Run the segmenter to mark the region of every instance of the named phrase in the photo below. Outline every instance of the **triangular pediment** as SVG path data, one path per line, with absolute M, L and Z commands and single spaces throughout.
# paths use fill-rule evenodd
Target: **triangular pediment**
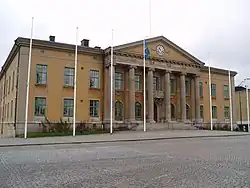
M 172 60 L 184 62 L 190 64 L 204 65 L 204 63 L 190 54 L 186 51 L 169 40 L 163 36 L 159 36 L 159 37 L 150 38 L 145 41 L 147 41 L 147 45 L 150 51 L 150 57 L 155 58 L 160 58 L 168 60 Z M 128 53 L 135 54 L 143 55 L 143 41 L 141 40 L 142 41 L 138 41 L 117 46 L 114 47 L 114 50 Z

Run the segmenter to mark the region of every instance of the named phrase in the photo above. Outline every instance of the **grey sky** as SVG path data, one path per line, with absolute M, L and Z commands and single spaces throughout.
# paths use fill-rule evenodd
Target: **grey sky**
M 34 25 L 34 38 L 44 39 L 47 40 L 50 35 L 55 35 L 58 42 L 75 43 L 75 27 L 79 26 L 79 44 L 81 39 L 86 38 L 90 39 L 90 45 L 105 47 L 110 46 L 111 42 L 111 30 L 114 29 L 114 44 L 117 45 L 142 39 L 149 34 L 149 9 L 148 0 L 71 0 L 45 0 L 41 1 L 27 0 L 9 0 L 0 2 L 0 21 L 1 31 L 0 54 L 0 64 L 3 64 L 17 36 L 30 37 L 31 17 L 35 16 Z M 151 6 L 152 16 L 152 32 L 151 36 L 163 35 L 195 56 L 207 63 L 209 53 L 211 53 L 210 60 L 211 65 L 221 68 L 230 69 L 237 71 L 236 84 L 249 75 L 248 71 L 250 68 L 248 61 L 250 58 L 250 13 L 249 9 L 250 5 L 250 0 L 152 0 Z

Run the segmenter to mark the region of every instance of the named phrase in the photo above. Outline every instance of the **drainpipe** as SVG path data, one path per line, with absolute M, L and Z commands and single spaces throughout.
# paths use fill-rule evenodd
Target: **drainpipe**
M 18 63 L 16 77 L 16 88 L 15 86 L 16 90 L 15 105 L 15 110 L 14 125 L 14 129 L 16 132 L 16 125 L 17 121 L 16 123 L 17 119 L 17 105 L 18 99 L 17 101 L 18 95 L 18 84 L 19 74 L 20 60 L 20 49 L 19 47 L 18 58 Z

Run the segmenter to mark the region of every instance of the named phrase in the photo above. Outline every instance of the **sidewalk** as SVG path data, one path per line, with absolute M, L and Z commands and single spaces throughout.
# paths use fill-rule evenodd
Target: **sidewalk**
M 218 137 L 241 136 L 250 136 L 250 133 L 246 132 L 241 132 L 219 131 L 197 130 L 176 130 L 172 131 L 168 130 L 166 131 L 151 131 L 147 132 L 137 131 L 116 132 L 112 135 L 108 134 L 96 135 L 86 135 L 78 136 L 72 137 L 74 136 L 55 137 L 33 138 L 23 139 L 25 138 L 0 138 L 0 147 L 24 146 L 41 145 L 71 144 L 92 143 L 115 142 L 141 141 L 150 140 L 176 139 L 187 138 L 191 138 L 214 137 Z

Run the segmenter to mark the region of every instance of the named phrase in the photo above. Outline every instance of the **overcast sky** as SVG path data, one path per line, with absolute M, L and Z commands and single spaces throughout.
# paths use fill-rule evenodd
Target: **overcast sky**
M 17 36 L 30 37 L 31 17 L 34 16 L 34 38 L 48 40 L 49 35 L 55 35 L 57 42 L 75 43 L 75 27 L 79 26 L 79 41 L 84 38 L 90 39 L 90 46 L 100 46 L 103 48 L 110 46 L 111 42 L 111 30 L 114 29 L 114 44 L 116 45 L 143 39 L 146 36 L 150 35 L 149 18 L 149 0 L 71 0 L 44 0 L 40 1 L 28 0 L 2 0 L 0 3 L 0 25 L 1 29 L 0 44 L 0 63 L 2 66 Z M 250 0 L 152 0 L 151 5 L 152 30 L 151 36 L 163 35 L 195 56 L 206 63 L 219 68 L 231 69 L 237 71 L 236 83 L 249 76 L 250 64 L 249 65 L 250 55 Z M 209 52 L 211 54 L 209 59 L 208 57 Z

